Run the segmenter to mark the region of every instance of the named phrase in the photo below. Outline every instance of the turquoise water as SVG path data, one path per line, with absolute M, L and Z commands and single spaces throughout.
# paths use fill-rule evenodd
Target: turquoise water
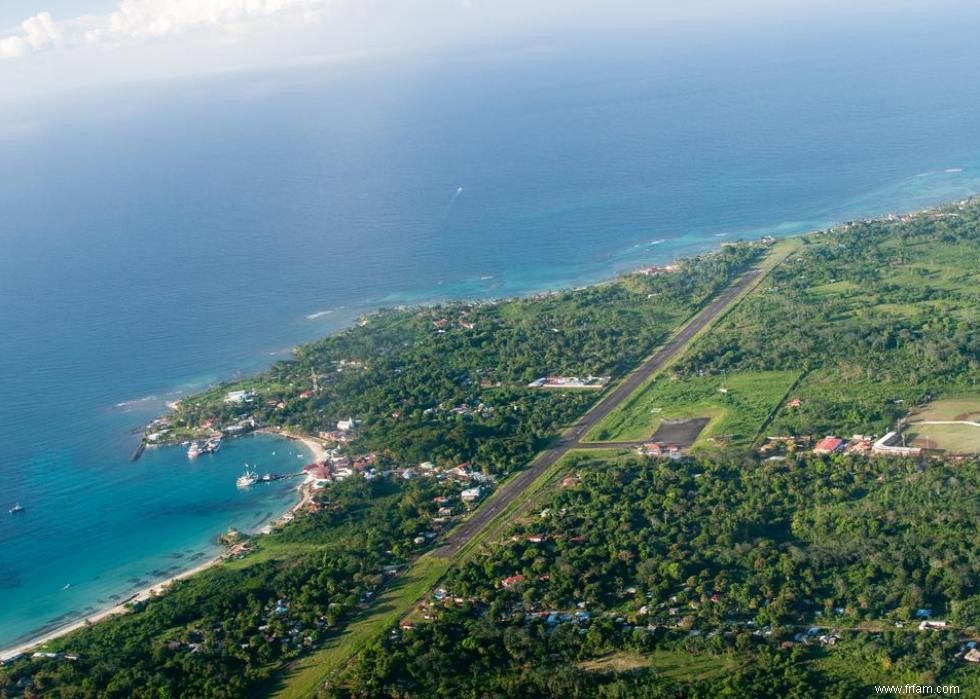
M 295 344 L 333 330 L 372 308 L 456 298 L 499 297 L 599 280 L 623 270 L 705 250 L 738 236 L 786 235 L 857 217 L 918 208 L 980 192 L 980 50 L 968 23 L 890 28 L 886 31 L 821 32 L 822 38 L 659 43 L 551 38 L 543 50 L 380 63 L 136 86 L 6 108 L 0 115 L 0 138 L 7 123 L 34 125 L 5 140 L 0 193 L 0 646 L 87 609 L 107 606 L 144 581 L 190 566 L 228 526 L 252 528 L 284 509 L 293 497 L 285 484 L 238 493 L 232 483 L 246 461 L 276 472 L 300 463 L 297 446 L 260 438 L 231 443 L 215 457 L 190 464 L 179 449 L 149 452 L 136 464 L 128 462 L 139 429 L 173 398 L 286 356 Z M 29 509 L 22 517 L 5 515 L 16 500 Z
M 258 531 L 297 501 L 296 487 L 302 479 L 283 480 L 239 490 L 234 482 L 247 462 L 261 472 L 296 473 L 310 460 L 310 452 L 301 444 L 269 436 L 259 435 L 228 441 L 218 453 L 189 461 L 181 448 L 149 449 L 138 462 L 124 465 L 118 457 L 99 465 L 78 460 L 70 447 L 49 453 L 22 466 L 21 476 L 31 487 L 22 499 L 26 512 L 0 519 L 0 544 L 4 548 L 0 575 L 4 639 L 5 643 L 44 627 L 53 627 L 118 603 L 140 589 L 213 558 L 218 551 L 214 536 L 232 527 L 245 531 Z

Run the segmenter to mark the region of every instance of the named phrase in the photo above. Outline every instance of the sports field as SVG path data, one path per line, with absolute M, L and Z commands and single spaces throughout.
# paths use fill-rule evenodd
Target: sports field
M 980 398 L 951 398 L 932 402 L 914 411 L 909 417 L 906 430 L 914 445 L 935 449 L 941 449 L 953 454 L 969 454 L 980 453 Z

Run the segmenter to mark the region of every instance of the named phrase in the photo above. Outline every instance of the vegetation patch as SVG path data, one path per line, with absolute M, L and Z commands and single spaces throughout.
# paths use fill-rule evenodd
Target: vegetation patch
M 709 375 L 660 378 L 613 413 L 588 436 L 589 441 L 603 442 L 648 440 L 666 421 L 710 418 L 709 422 L 696 442 L 701 445 L 713 439 L 739 444 L 751 442 L 799 376 L 797 371 L 752 371 L 721 375 Z
M 738 663 L 737 659 L 732 654 L 694 653 L 678 649 L 658 649 L 651 654 L 648 661 L 649 665 L 654 669 L 658 676 L 676 682 L 703 681 L 715 679 L 724 676 L 736 667 Z
M 611 672 L 616 673 L 631 672 L 651 666 L 651 659 L 638 653 L 619 652 L 610 654 L 597 658 L 580 662 L 578 667 L 591 672 Z

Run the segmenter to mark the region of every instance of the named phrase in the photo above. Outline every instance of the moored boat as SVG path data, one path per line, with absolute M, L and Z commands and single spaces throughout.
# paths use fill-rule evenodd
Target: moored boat
M 246 466 L 244 473 L 236 480 L 236 486 L 239 488 L 246 488 L 254 484 L 258 481 L 258 476 L 256 472 L 251 470 Z

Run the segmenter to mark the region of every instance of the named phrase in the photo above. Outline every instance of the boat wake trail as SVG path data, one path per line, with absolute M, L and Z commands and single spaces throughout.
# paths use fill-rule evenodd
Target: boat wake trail
M 449 202 L 442 215 L 438 225 L 438 229 L 442 229 L 447 223 L 457 201 L 464 191 L 464 187 L 460 185 L 456 189 L 452 195 Z

